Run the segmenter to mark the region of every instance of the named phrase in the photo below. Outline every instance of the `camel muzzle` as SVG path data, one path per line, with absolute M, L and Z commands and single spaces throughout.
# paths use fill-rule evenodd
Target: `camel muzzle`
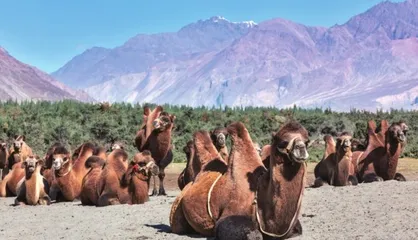
M 406 136 L 403 134 L 399 134 L 398 137 L 399 141 L 403 143 L 404 142 L 406 142 Z
M 62 163 L 62 159 L 55 159 L 53 162 L 52 167 L 56 170 L 57 170 L 61 169 Z

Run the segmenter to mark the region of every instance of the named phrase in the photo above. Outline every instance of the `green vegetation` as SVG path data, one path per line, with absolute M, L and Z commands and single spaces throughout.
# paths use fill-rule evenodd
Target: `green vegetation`
M 29 145 L 38 154 L 43 156 L 49 146 L 58 140 L 67 145 L 72 149 L 86 141 L 92 141 L 108 147 L 111 142 L 123 142 L 131 155 L 137 150 L 133 144 L 135 135 L 142 122 L 142 105 L 123 104 L 113 104 L 109 109 L 103 110 L 96 104 L 88 104 L 71 101 L 66 101 L 54 103 L 48 102 L 24 102 L 20 104 L 11 101 L 0 104 L 0 139 L 5 139 L 11 142 L 15 134 L 25 134 Z M 262 146 L 269 143 L 271 139 L 271 134 L 279 129 L 280 125 L 290 119 L 294 119 L 300 122 L 310 132 L 311 140 L 322 139 L 323 134 L 335 134 L 342 131 L 347 131 L 353 133 L 355 138 L 364 139 L 368 119 L 380 120 L 385 118 L 391 122 L 404 119 L 410 127 L 408 135 L 408 144 L 402 156 L 407 157 L 418 157 L 418 138 L 416 129 L 418 125 L 418 112 L 411 112 L 399 110 L 393 110 L 389 112 L 379 112 L 374 113 L 354 110 L 348 113 L 340 113 L 329 110 L 315 109 L 309 110 L 297 108 L 280 110 L 275 108 L 257 108 L 253 107 L 243 108 L 192 108 L 184 106 L 167 106 L 163 109 L 176 116 L 175 129 L 173 134 L 174 152 L 175 161 L 180 162 L 186 160 L 182 149 L 195 131 L 200 129 L 209 130 L 236 121 L 241 121 L 247 126 L 252 138 Z M 323 156 L 323 145 L 314 145 L 310 151 L 312 161 L 318 161 Z

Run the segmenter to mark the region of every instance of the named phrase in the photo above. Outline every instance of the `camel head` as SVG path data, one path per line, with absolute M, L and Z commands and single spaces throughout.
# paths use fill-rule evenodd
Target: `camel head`
M 124 149 L 123 145 L 119 143 L 114 143 L 111 148 L 111 151 L 113 151 L 117 149 Z
M 30 156 L 22 163 L 21 167 L 25 169 L 26 173 L 26 175 L 31 174 L 37 169 L 41 169 L 44 163 L 45 162 L 38 157 L 36 156 Z
M 405 135 L 406 135 L 409 130 L 409 128 L 405 121 L 404 120 L 400 120 L 397 124 L 401 127 Z
M 25 136 L 23 135 L 19 135 L 15 136 L 15 139 L 13 143 L 13 147 L 15 152 L 21 152 L 22 149 L 24 144 L 25 144 Z
M 130 167 L 132 167 L 132 174 L 136 175 L 142 179 L 143 180 L 147 180 L 152 176 L 158 175 L 159 173 L 159 169 L 151 155 L 150 151 L 146 150 L 144 152 L 138 153 L 134 156 L 134 160 L 130 162 Z
M 53 157 L 52 168 L 56 171 L 58 171 L 65 168 L 69 168 L 69 167 L 71 164 L 72 160 L 68 151 L 64 146 L 58 146 L 54 151 Z
M 407 138 L 405 132 L 405 125 L 407 130 L 407 127 L 405 123 L 393 123 L 389 128 L 388 132 L 389 142 L 400 143 L 402 144 L 406 142 Z
M 210 135 L 212 140 L 212 141 L 216 147 L 222 148 L 225 147 L 226 143 L 226 139 L 228 136 L 228 132 L 226 128 L 222 127 L 218 127 L 213 130 Z
M 309 155 L 307 149 L 309 143 L 308 132 L 300 123 L 296 122 L 290 122 L 283 126 L 277 133 L 273 135 L 272 152 L 273 161 L 280 163 L 282 162 L 287 163 L 303 163 L 308 159 Z
M 163 132 L 168 129 L 172 126 L 176 117 L 173 115 L 171 115 L 166 112 L 162 112 L 159 117 L 154 120 L 153 123 L 154 130 L 156 130 L 160 132 Z
M 352 138 L 350 134 L 346 132 L 345 132 L 338 136 L 337 139 L 336 147 L 337 151 L 342 151 L 347 152 L 351 150 L 351 140 Z
M 191 155 L 194 150 L 194 143 L 191 139 L 190 141 L 188 141 L 186 145 L 183 149 L 183 151 L 186 155 L 186 158 L 189 159 Z

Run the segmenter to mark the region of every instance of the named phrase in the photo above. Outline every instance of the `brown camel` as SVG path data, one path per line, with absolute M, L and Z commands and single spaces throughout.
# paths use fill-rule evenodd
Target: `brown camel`
M 179 176 L 178 180 L 179 188 L 182 190 L 189 182 L 193 181 L 199 172 L 201 171 L 202 167 L 205 163 L 199 161 L 195 154 L 194 146 L 193 145 L 193 141 L 189 141 L 186 146 L 183 150 L 185 153 L 187 158 L 186 167 L 183 171 Z M 227 129 L 222 127 L 218 127 L 211 131 L 210 135 L 212 142 L 224 161 L 228 163 L 228 157 L 229 153 L 226 145 L 226 141 L 228 134 Z
M 0 180 L 2 179 L 8 174 L 9 170 L 8 165 L 9 151 L 6 142 L 0 141 Z
M 85 164 L 87 168 L 91 169 L 89 171 L 83 179 L 82 186 L 82 190 L 80 194 L 80 198 L 82 205 L 93 205 L 93 206 L 97 205 L 99 197 L 98 188 L 97 184 L 104 167 L 106 160 L 100 157 L 96 156 L 92 156 L 87 159 Z
M 406 144 L 406 137 L 405 133 L 407 129 L 405 122 L 398 122 L 394 123 L 390 126 L 386 120 L 382 120 L 379 129 L 376 131 L 376 123 L 372 120 L 368 122 L 368 144 L 366 150 L 363 152 L 358 151 L 353 153 L 353 163 L 356 167 L 357 176 L 360 182 L 371 182 L 376 181 L 391 180 L 393 179 L 401 181 L 405 181 L 405 177 L 401 174 L 396 172 L 399 157 L 401 154 Z
M 13 166 L 9 173 L 8 173 L 0 183 L 0 197 L 7 197 L 16 196 L 17 194 L 17 188 L 21 180 L 24 179 L 25 175 L 25 171 L 22 167 L 22 162 L 16 162 Z
M 195 181 L 186 186 L 178 198 L 174 201 L 170 217 L 170 222 L 173 232 L 180 234 L 190 233 L 191 229 L 205 236 L 214 236 L 216 222 L 216 239 L 242 239 L 243 229 L 248 228 L 258 229 L 254 234 L 284 238 L 301 232 L 301 226 L 298 219 L 305 182 L 306 165 L 305 161 L 308 157 L 306 146 L 308 141 L 308 133 L 300 124 L 293 122 L 285 125 L 273 137 L 271 150 L 269 172 L 264 166 L 259 155 L 254 147 L 248 131 L 242 123 L 234 123 L 227 127 L 232 141 L 232 147 L 227 170 L 223 175 L 223 168 L 217 152 L 213 145 L 207 144 L 200 148 L 196 148 L 197 153 L 208 159 L 215 159 L 209 162 L 198 175 Z M 234 221 L 230 218 L 237 220 L 240 216 L 248 220 L 242 221 Z
M 54 159 L 53 163 L 54 175 L 64 200 L 67 201 L 72 201 L 77 198 L 78 198 L 81 192 L 81 187 L 84 176 L 88 173 L 89 169 L 85 167 L 85 163 L 90 156 L 92 156 L 96 148 L 92 143 L 86 143 L 82 145 L 78 159 L 74 161 L 71 160 L 70 154 L 65 148 L 55 149 Z
M 17 197 L 15 200 L 15 205 L 48 205 L 52 202 L 49 196 L 48 197 L 49 187 L 47 180 L 41 175 L 41 170 L 44 165 L 43 160 L 41 160 L 35 156 L 29 156 L 22 164 L 22 166 L 25 170 L 25 175 L 24 179 L 22 183 L 18 189 Z
M 158 167 L 153 160 L 149 151 L 145 151 L 141 153 L 136 154 L 133 161 L 128 164 L 128 155 L 123 149 L 115 149 L 108 157 L 106 164 L 97 181 L 97 191 L 99 195 L 96 206 L 105 206 L 119 204 L 141 204 L 148 200 L 149 176 L 158 174 Z
M 314 187 L 319 187 L 326 183 L 330 185 L 336 186 L 357 185 L 358 183 L 357 179 L 355 175 L 355 167 L 352 160 L 351 141 L 352 137 L 346 132 L 343 132 L 337 139 L 336 145 L 331 135 L 324 136 L 325 146 L 325 151 L 323 159 L 315 166 L 314 173 L 316 179 L 314 183 Z
M 151 113 L 149 108 L 144 108 L 144 120 L 146 120 L 145 129 L 141 128 L 135 139 L 136 146 L 140 152 L 147 150 L 151 152 L 152 157 L 155 161 L 159 168 L 159 189 L 157 193 L 156 177 L 153 175 L 154 185 L 152 195 L 166 195 L 164 187 L 165 169 L 172 161 L 173 157 L 171 139 L 171 134 L 174 126 L 175 116 L 162 111 L 164 110 L 161 106 L 157 106 Z
M 33 154 L 32 149 L 27 145 L 25 141 L 26 139 L 24 135 L 17 135 L 14 140 L 13 145 L 9 151 L 10 153 L 9 157 L 8 164 L 9 169 L 12 169 L 13 165 L 18 162 L 22 162 L 28 157 Z

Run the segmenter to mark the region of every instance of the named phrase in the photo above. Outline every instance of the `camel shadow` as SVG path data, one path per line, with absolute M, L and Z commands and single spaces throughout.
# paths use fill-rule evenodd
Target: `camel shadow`
M 150 227 L 156 229 L 158 233 L 172 233 L 170 226 L 169 226 L 165 224 L 146 224 L 143 226 Z M 197 234 L 188 234 L 184 236 L 187 236 L 191 238 L 201 238 L 203 237 Z M 206 238 L 209 239 L 214 239 L 212 238 Z

